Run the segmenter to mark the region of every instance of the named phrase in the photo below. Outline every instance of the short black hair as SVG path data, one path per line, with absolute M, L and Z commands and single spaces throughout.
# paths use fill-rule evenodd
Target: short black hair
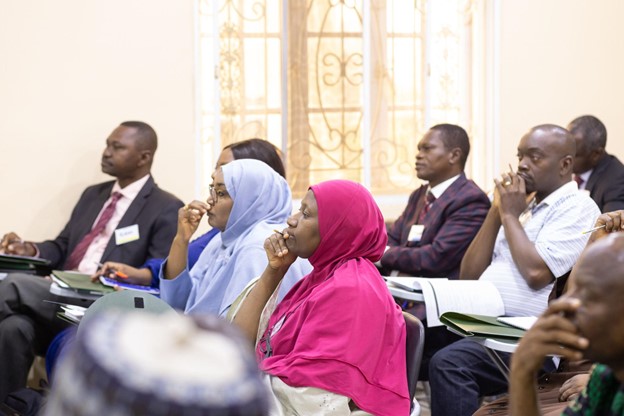
M 144 122 L 140 121 L 125 121 L 120 124 L 122 126 L 138 129 L 136 135 L 138 140 L 137 141 L 138 147 L 143 150 L 150 150 L 153 152 L 155 152 L 157 148 L 157 135 L 154 129 L 148 124 Z
M 447 149 L 460 148 L 462 155 L 460 161 L 463 169 L 467 160 L 470 150 L 470 144 L 468 135 L 465 129 L 457 125 L 444 123 L 436 125 L 430 128 L 430 130 L 434 130 L 440 132 L 442 141 Z
M 574 119 L 569 125 L 569 131 L 573 134 L 579 134 L 583 137 L 583 141 L 587 149 L 591 151 L 601 147 L 606 149 L 607 131 L 605 126 L 597 117 L 590 115 L 584 115 Z
M 258 138 L 249 139 L 233 143 L 224 147 L 224 151 L 226 148 L 231 150 L 235 160 L 244 159 L 254 159 L 259 160 L 267 164 L 281 176 L 286 178 L 285 168 L 282 160 L 280 150 L 269 141 Z

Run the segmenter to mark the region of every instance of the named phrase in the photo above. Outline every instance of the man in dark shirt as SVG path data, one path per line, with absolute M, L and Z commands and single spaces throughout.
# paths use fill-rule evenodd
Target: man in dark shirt
M 609 154 L 605 151 L 606 146 L 607 132 L 603 123 L 595 117 L 590 115 L 584 115 L 573 120 L 567 128 L 576 140 L 576 155 L 573 167 L 573 171 L 580 190 L 587 190 L 602 212 L 607 212 L 624 209 L 624 165 L 614 156 Z

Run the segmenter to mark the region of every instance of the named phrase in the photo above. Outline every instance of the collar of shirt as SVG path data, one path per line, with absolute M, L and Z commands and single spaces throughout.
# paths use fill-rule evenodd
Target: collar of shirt
M 538 204 L 533 207 L 532 211 L 534 212 L 542 207 L 550 205 L 559 200 L 563 196 L 561 195 L 567 194 L 576 190 L 577 186 L 576 182 L 573 180 L 566 183 L 550 194 L 543 200 Z
M 543 204 L 550 205 L 559 200 L 563 196 L 561 195 L 567 194 L 573 192 L 576 185 L 576 181 L 570 181 L 561 186 L 550 194 L 539 203 L 538 206 Z
M 581 178 L 583 182 L 579 188 L 580 189 L 585 189 L 588 181 L 593 171 L 593 169 L 591 169 L 578 175 L 575 175 Z
M 147 175 L 128 185 L 124 188 L 121 188 L 118 181 L 115 182 L 111 191 L 111 196 L 115 192 L 121 193 L 124 198 L 127 198 L 132 201 L 138 194 L 148 180 L 150 176 L 148 173 Z
M 584 182 L 587 182 L 593 171 L 593 169 L 591 169 L 578 175 Z
M 534 198 L 530 201 L 527 207 L 519 217 L 520 223 L 524 226 L 532 217 L 537 211 L 548 206 L 552 204 L 560 199 L 562 195 L 575 191 L 577 187 L 576 181 L 572 180 L 559 188 L 553 192 L 538 204 Z
M 532 217 L 534 210 L 535 212 L 536 206 L 536 201 L 535 197 L 533 198 L 532 198 L 527 207 L 520 215 L 519 217 L 519 221 L 523 227 Z M 546 206 L 548 204 L 546 204 L 542 206 Z
M 460 175 L 457 175 L 453 177 L 444 181 L 437 185 L 433 187 L 429 187 L 429 192 L 431 192 L 435 197 L 437 199 L 458 179 Z

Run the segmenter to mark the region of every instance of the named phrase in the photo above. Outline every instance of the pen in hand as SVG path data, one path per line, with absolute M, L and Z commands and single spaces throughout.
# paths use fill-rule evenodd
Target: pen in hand
M 113 269 L 110 270 L 113 272 L 114 272 L 115 276 L 120 278 L 123 279 L 127 279 L 128 277 L 129 276 L 120 271 L 117 271 Z M 105 265 L 100 262 L 96 262 L 97 265 L 101 268 Z
M 283 236 L 284 234 L 284 233 L 276 229 L 272 230 L 276 233 L 277 233 Z
M 582 232 L 582 234 L 585 234 L 590 233 L 599 229 L 605 228 L 606 224 L 603 224 L 603 225 L 592 228 L 588 230 Z

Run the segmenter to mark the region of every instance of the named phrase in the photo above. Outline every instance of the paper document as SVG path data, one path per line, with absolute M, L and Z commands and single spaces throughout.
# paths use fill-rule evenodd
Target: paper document
M 475 280 L 451 280 L 444 278 L 397 277 L 386 277 L 387 281 L 405 289 L 415 291 L 421 290 L 424 298 L 428 327 L 442 326 L 439 317 L 446 312 L 458 312 L 492 316 L 504 315 L 505 311 L 502 299 L 497 289 L 491 282 Z
M 421 292 L 421 286 L 419 280 L 424 278 L 410 277 L 383 276 L 384 280 L 391 283 L 396 286 L 405 290 L 416 292 Z M 443 280 L 448 280 L 445 278 L 440 278 Z
M 56 304 L 60 306 L 60 311 L 56 312 L 58 317 L 73 324 L 78 324 L 84 315 L 87 308 L 80 306 L 67 303 L 47 300 L 43 300 L 44 302 Z
M 74 305 L 67 305 L 65 306 L 61 306 L 62 311 L 61 313 L 68 319 L 73 322 L 77 323 L 81 320 L 84 315 L 86 308 Z
M 532 316 L 530 317 L 501 317 L 497 318 L 499 322 L 501 322 L 513 327 L 522 329 L 527 330 L 533 326 L 533 324 L 537 321 L 537 317 Z

